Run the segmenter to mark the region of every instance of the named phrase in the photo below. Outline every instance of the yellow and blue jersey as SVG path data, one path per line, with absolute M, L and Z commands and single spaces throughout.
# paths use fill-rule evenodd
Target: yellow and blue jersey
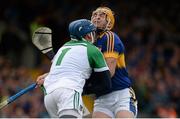
M 95 44 L 101 51 L 104 55 L 105 58 L 112 57 L 117 59 L 117 63 L 115 73 L 111 80 L 112 80 L 112 91 L 119 90 L 130 87 L 131 85 L 131 80 L 128 74 L 125 63 L 125 48 L 122 42 L 118 36 L 118 35 L 111 31 L 105 31 L 104 33 L 100 35 L 95 43 Z

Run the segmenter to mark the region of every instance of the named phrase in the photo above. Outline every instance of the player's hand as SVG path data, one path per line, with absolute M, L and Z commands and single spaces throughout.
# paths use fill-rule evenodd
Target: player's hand
M 45 78 L 48 74 L 49 73 L 45 73 L 45 74 L 38 76 L 36 82 L 38 86 L 39 86 L 43 85 Z

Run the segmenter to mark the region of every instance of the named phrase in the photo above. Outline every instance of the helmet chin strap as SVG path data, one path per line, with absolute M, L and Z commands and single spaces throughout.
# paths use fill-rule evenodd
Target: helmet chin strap
M 109 22 L 106 24 L 105 30 L 110 30 L 109 26 L 110 22 L 109 18 L 107 21 Z

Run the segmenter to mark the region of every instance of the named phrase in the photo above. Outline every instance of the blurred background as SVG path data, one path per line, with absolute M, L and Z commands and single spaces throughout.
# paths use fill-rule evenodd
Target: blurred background
M 126 63 L 128 70 L 133 82 L 133 86 L 138 100 L 138 117 L 146 117 L 173 118 L 180 117 L 180 37 L 180 2 L 176 0 L 169 1 L 159 0 L 155 2 L 150 0 L 113 0 L 109 1 L 99 0 L 30 0 L 1 0 L 0 3 L 0 101 L 3 100 L 29 85 L 35 80 L 37 76 L 48 71 L 50 66 L 50 61 L 38 51 L 32 43 L 31 40 L 33 30 L 39 26 L 47 26 L 51 28 L 53 32 L 53 45 L 55 53 L 62 44 L 70 39 L 67 30 L 69 22 L 70 22 L 76 19 L 85 18 L 90 19 L 92 11 L 98 7 L 104 5 L 110 7 L 115 13 L 116 22 L 113 30 L 119 35 L 126 48 Z M 20 117 L 27 118 L 42 118 L 49 117 L 44 107 L 43 98 L 43 93 L 38 87 L 36 89 L 26 94 L 2 110 L 0 110 L 0 118 L 16 118 Z

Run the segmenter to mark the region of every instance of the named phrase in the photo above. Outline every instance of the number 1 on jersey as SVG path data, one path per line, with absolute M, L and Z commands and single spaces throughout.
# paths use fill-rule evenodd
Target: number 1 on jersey
M 63 49 L 62 52 L 59 57 L 57 61 L 56 66 L 61 64 L 62 60 L 64 56 L 71 48 L 65 48 L 67 49 Z

